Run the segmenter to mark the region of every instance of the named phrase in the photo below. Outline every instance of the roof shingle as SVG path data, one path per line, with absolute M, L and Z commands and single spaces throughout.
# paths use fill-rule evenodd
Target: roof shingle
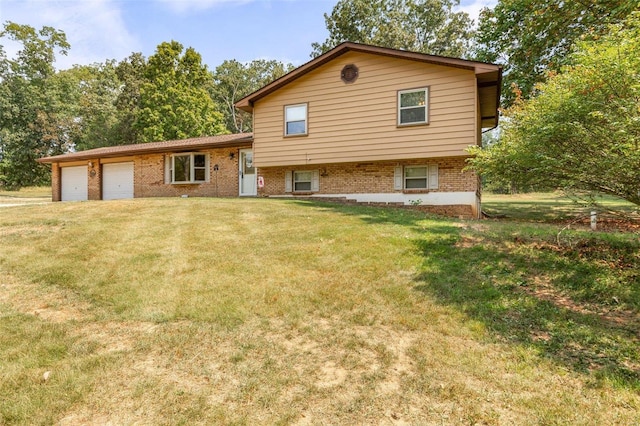
M 242 146 L 250 144 L 253 140 L 253 133 L 242 133 L 240 134 L 233 134 L 203 137 L 178 140 L 145 143 L 128 145 L 104 147 L 60 155 L 41 158 L 37 161 L 43 163 L 66 162 L 93 159 L 145 154 L 181 150 Z

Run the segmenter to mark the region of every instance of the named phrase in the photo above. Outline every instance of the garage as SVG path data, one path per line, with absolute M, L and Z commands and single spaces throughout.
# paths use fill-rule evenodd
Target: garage
M 61 201 L 83 201 L 88 199 L 88 185 L 87 166 L 75 166 L 73 167 L 65 167 L 61 168 Z
M 106 200 L 134 198 L 134 162 L 122 162 L 120 163 L 115 163 L 103 164 L 102 169 L 102 181 L 103 185 L 102 190 L 102 199 Z

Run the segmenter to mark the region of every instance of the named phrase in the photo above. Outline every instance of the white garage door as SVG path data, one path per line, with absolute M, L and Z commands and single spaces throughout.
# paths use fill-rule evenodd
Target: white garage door
M 88 199 L 88 185 L 87 166 L 76 166 L 72 167 L 61 167 L 61 201 L 83 201 Z
M 127 162 L 125 163 L 118 163 L 104 164 L 102 169 L 103 177 L 103 185 L 102 196 L 103 200 L 134 198 L 134 186 L 133 182 L 134 176 L 134 166 L 133 162 Z

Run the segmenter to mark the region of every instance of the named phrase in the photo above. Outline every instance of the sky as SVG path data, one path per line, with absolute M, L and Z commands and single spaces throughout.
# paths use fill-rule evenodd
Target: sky
M 298 66 L 309 61 L 313 42 L 322 42 L 328 37 L 323 14 L 329 14 L 338 0 L 0 0 L 0 24 L 9 21 L 29 25 L 37 29 L 45 25 L 64 31 L 71 46 L 67 56 L 57 55 L 56 69 L 66 69 L 75 64 L 83 65 L 103 62 L 108 59 L 122 60 L 134 52 L 140 52 L 147 57 L 153 54 L 159 43 L 174 40 L 186 47 L 192 47 L 202 55 L 203 63 L 213 70 L 225 60 L 235 59 L 241 62 L 248 62 L 257 59 L 277 60 Z M 461 0 L 459 10 L 465 11 L 476 21 L 480 9 L 485 6 L 493 7 L 497 0 Z M 17 47 L 3 39 L 1 43 L 9 56 L 16 52 Z

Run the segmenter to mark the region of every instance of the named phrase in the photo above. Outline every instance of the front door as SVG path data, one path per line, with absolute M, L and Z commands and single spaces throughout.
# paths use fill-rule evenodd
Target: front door
M 253 154 L 252 150 L 240 150 L 239 167 L 239 180 L 240 196 L 253 196 L 257 195 L 256 186 L 256 172 L 253 163 Z

